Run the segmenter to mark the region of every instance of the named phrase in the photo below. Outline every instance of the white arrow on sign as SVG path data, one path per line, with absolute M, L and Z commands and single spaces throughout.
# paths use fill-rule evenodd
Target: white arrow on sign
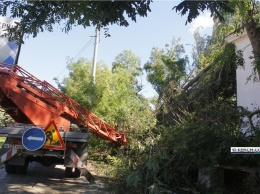
M 39 141 L 43 141 L 45 139 L 41 137 L 36 137 L 30 136 L 26 138 L 30 141 L 32 140 Z

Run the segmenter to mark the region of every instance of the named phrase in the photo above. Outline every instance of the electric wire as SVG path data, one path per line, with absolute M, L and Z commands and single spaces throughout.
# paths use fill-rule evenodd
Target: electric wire
M 86 48 L 87 50 L 87 48 L 94 39 L 94 37 L 92 37 L 88 43 L 83 47 L 73 59 L 73 63 L 76 59 L 78 59 L 80 55 L 81 57 L 81 55 Z
M 95 37 L 92 37 L 84 46 L 75 56 L 74 58 L 73 56 L 71 63 L 75 62 L 78 58 L 79 60 L 79 58 L 82 54 L 90 45 L 93 41 Z M 64 70 L 69 67 L 69 64 L 67 64 L 57 75 L 55 78 L 57 79 Z

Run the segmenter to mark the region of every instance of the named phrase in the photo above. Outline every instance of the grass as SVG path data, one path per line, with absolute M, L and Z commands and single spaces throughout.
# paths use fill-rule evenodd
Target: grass
M 4 137 L 0 137 L 0 149 L 2 147 L 3 143 L 4 143 L 6 138 Z
M 2 147 L 3 143 L 4 143 L 6 138 L 4 137 L 0 137 L 0 150 Z M 0 168 L 4 167 L 3 166 L 3 165 L 0 161 Z

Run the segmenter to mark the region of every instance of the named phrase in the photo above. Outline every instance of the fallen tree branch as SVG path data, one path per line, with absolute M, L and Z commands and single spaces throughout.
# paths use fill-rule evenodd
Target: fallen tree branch
M 204 69 L 194 78 L 183 87 L 183 90 L 186 91 L 187 90 L 199 80 L 208 70 L 210 70 L 213 65 L 213 64 L 208 66 Z
M 248 117 L 251 119 L 254 115 L 259 114 L 260 114 L 260 109 L 257 110 L 252 112 L 251 111 L 248 115 Z

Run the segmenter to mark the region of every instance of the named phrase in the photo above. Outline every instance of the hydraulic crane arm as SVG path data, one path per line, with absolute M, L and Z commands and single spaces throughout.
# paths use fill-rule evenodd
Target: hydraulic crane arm
M 0 104 L 13 119 L 18 122 L 28 123 L 38 125 L 46 125 L 52 118 L 59 127 L 65 131 L 69 131 L 71 123 L 74 123 L 79 126 L 83 126 L 89 129 L 89 131 L 103 139 L 107 140 L 116 145 L 126 145 L 126 138 L 124 133 L 120 133 L 115 130 L 115 128 L 103 120 L 57 89 L 47 82 L 45 81 L 41 81 L 16 64 L 12 69 L 7 68 L 6 64 L 0 63 Z

